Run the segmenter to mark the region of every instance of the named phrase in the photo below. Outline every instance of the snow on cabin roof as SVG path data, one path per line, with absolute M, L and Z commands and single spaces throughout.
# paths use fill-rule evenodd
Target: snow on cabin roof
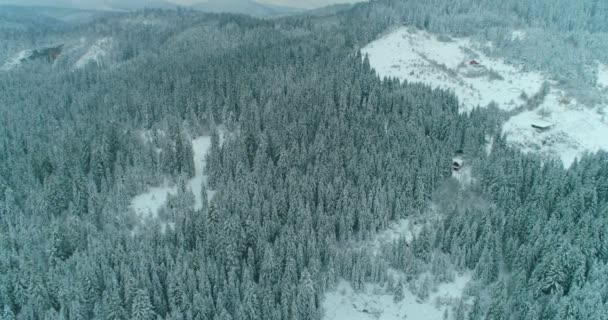
M 553 123 L 541 120 L 537 120 L 537 121 L 532 122 L 531 126 L 534 128 L 541 129 L 548 129 L 554 126 L 554 124 Z

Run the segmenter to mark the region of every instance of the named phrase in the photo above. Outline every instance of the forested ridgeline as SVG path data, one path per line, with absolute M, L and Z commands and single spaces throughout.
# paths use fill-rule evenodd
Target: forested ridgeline
M 67 65 L 34 63 L 0 75 L 0 305 L 3 319 L 320 319 L 322 294 L 339 279 L 376 282 L 387 281 L 385 266 L 389 265 L 410 275 L 412 281 L 438 259 L 458 270 L 476 270 L 470 319 L 554 318 L 604 319 L 608 292 L 604 285 L 608 248 L 605 213 L 608 188 L 608 165 L 606 154 L 591 156 L 567 171 L 555 163 L 546 163 L 508 148 L 498 136 L 489 157 L 485 152 L 487 136 L 495 136 L 501 115 L 494 109 L 477 110 L 465 116 L 458 113 L 458 100 L 450 93 L 418 84 L 403 84 L 391 79 L 378 79 L 356 49 L 387 27 L 389 22 L 368 17 L 363 4 L 342 15 L 316 18 L 297 17 L 263 21 L 241 16 L 154 11 L 155 18 L 182 24 L 113 30 L 112 36 L 119 42 L 116 65 L 72 71 Z M 218 191 L 209 204 L 193 211 L 191 194 L 183 187 L 165 209 L 176 225 L 164 232 L 152 222 L 133 235 L 134 218 L 128 207 L 131 197 L 167 179 L 179 184 L 193 175 L 190 139 L 203 134 L 214 135 L 208 161 L 209 186 Z M 427 213 L 430 200 L 439 204 L 442 224 L 428 226 L 409 246 L 402 240 L 383 250 L 383 259 L 373 260 L 366 251 L 343 250 L 348 242 L 371 238 L 395 219 Z M 476 183 L 466 190 L 450 181 L 451 156 L 459 148 L 470 157 Z M 81 32 L 94 32 L 105 25 L 117 26 L 125 17 L 118 15 L 82 28 Z M 220 147 L 218 127 L 232 133 Z M 152 143 L 140 140 L 140 132 L 155 132 Z

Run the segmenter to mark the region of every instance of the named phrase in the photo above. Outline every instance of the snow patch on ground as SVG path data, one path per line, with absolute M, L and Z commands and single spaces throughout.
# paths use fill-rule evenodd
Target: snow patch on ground
M 409 218 L 404 218 L 393 223 L 386 229 L 378 233 L 373 240 L 364 242 L 364 246 L 372 248 L 374 254 L 378 254 L 383 245 L 387 245 L 404 237 L 407 242 L 411 242 L 414 238 L 420 234 L 423 224 Z
M 192 141 L 193 147 L 195 170 L 195 177 L 189 181 L 190 188 L 195 197 L 195 202 L 194 209 L 198 210 L 202 208 L 202 189 L 203 183 L 207 184 L 207 178 L 204 174 L 204 169 L 206 165 L 206 157 L 211 146 L 211 137 L 200 137 Z M 213 191 L 207 190 L 207 198 L 211 199 L 213 195 Z
M 472 175 L 471 167 L 467 165 L 465 165 L 458 171 L 452 171 L 452 177 L 458 181 L 463 188 L 469 186 L 473 183 L 475 182 L 475 180 Z
M 419 302 L 416 296 L 408 290 L 404 290 L 404 300 L 395 302 L 394 296 L 377 285 L 367 285 L 362 291 L 355 291 L 349 282 L 341 281 L 336 289 L 327 293 L 322 303 L 324 313 L 323 320 L 369 320 L 373 319 L 384 320 L 442 320 L 445 311 L 451 309 L 454 303 L 461 298 L 466 285 L 471 279 L 470 274 L 456 276 L 455 282 L 439 284 L 426 301 Z
M 487 156 L 490 156 L 492 152 L 494 144 L 494 137 L 492 136 L 486 136 L 485 139 L 486 140 L 485 151 Z
M 608 65 L 603 64 L 599 64 L 598 71 L 598 78 L 597 83 L 599 87 L 608 89 Z
M 174 186 L 170 186 L 166 183 L 162 186 L 149 188 L 148 191 L 133 198 L 130 206 L 139 218 L 143 221 L 151 219 L 157 219 L 159 211 L 165 204 L 169 195 L 173 195 L 177 194 L 177 188 Z
M 527 72 L 516 66 L 508 64 L 502 60 L 488 57 L 479 49 L 492 45 L 476 43 L 467 38 L 452 38 L 445 36 L 439 36 L 403 26 L 362 48 L 362 53 L 369 56 L 370 64 L 381 77 L 393 77 L 412 82 L 419 82 L 453 91 L 461 103 L 461 112 L 467 112 L 478 106 L 483 107 L 494 101 L 500 109 L 512 112 L 513 116 L 503 125 L 503 133 L 507 135 L 507 141 L 525 152 L 533 152 L 562 160 L 565 166 L 569 167 L 576 158 L 587 152 L 595 152 L 601 149 L 608 150 L 608 126 L 605 114 L 608 112 L 605 102 L 596 106 L 585 106 L 570 98 L 568 93 L 558 88 L 556 82 L 538 72 Z M 608 66 L 599 62 L 597 88 L 604 93 L 604 101 L 608 101 Z M 548 84 L 549 93 L 539 107 L 529 104 L 529 97 L 533 97 L 542 90 L 544 82 Z M 511 35 L 511 40 L 524 39 L 528 35 L 522 30 L 514 30 Z M 539 130 L 531 126 L 542 121 L 553 124 L 550 130 Z M 493 145 L 492 141 L 487 141 L 486 152 L 490 152 Z M 459 181 L 467 183 L 467 176 L 460 175 Z
M 19 66 L 23 60 L 27 59 L 31 56 L 32 52 L 31 50 L 23 50 L 14 55 L 12 58 L 8 59 L 5 63 L 0 69 L 3 71 L 8 71 L 13 69 Z
M 166 137 L 166 133 L 162 130 L 158 129 L 154 131 L 152 130 L 141 130 L 138 132 L 138 136 L 142 143 L 149 145 L 155 145 L 156 143 L 157 137 L 162 137 L 162 138 Z M 162 150 L 161 148 L 155 147 L 154 149 L 158 155 L 159 154 L 163 151 Z
M 335 289 L 326 292 L 322 301 L 323 320 L 366 320 L 370 319 L 391 320 L 403 319 L 424 320 L 441 320 L 447 309 L 451 315 L 451 311 L 461 300 L 467 303 L 466 297 L 463 293 L 467 284 L 471 279 L 470 273 L 457 275 L 452 282 L 446 283 L 433 284 L 431 273 L 423 273 L 417 280 L 407 283 L 404 273 L 394 269 L 389 269 L 388 276 L 392 279 L 394 284 L 403 283 L 403 300 L 395 301 L 394 289 L 390 289 L 387 285 L 364 283 L 362 290 L 355 290 L 350 282 L 341 280 Z M 436 223 L 437 207 L 431 203 L 428 212 L 423 216 L 405 218 L 392 223 L 387 229 L 379 233 L 372 239 L 360 242 L 353 248 L 356 250 L 362 247 L 371 248 L 372 255 L 377 255 L 385 245 L 404 238 L 408 242 L 412 241 L 421 231 L 424 225 Z M 429 281 L 430 292 L 428 298 L 421 300 L 415 293 L 425 280 Z
M 79 69 L 84 67 L 90 63 L 94 63 L 98 65 L 103 65 L 103 60 L 108 54 L 112 46 L 113 42 L 112 38 L 105 37 L 98 40 L 93 44 L 90 47 L 80 58 L 75 64 L 75 68 Z
M 520 41 L 527 39 L 527 33 L 523 30 L 516 30 L 511 33 L 511 41 L 521 40 Z
M 478 49 L 479 45 L 466 38 L 455 38 L 439 37 L 424 31 L 415 30 L 411 28 L 402 27 L 371 43 L 362 49 L 362 53 L 369 56 L 370 64 L 378 73 L 382 77 L 394 77 L 411 82 L 421 82 L 436 87 L 452 90 L 458 97 L 461 103 L 461 111 L 466 112 L 470 111 L 477 106 L 484 107 L 495 101 L 501 109 L 512 110 L 525 104 L 524 100 L 519 97 L 524 92 L 530 97 L 540 90 L 545 79 L 540 73 L 524 71 L 499 59 L 490 58 Z
M 593 108 L 578 104 L 575 100 L 564 104 L 563 93 L 553 89 L 539 108 L 535 110 L 525 111 L 510 118 L 503 126 L 503 132 L 510 144 L 518 147 L 525 152 L 535 152 L 549 157 L 561 159 L 565 167 L 569 167 L 576 158 L 580 158 L 585 152 L 596 152 L 601 149 L 608 150 L 608 119 L 606 115 L 608 111 L 608 106 L 600 106 Z M 538 124 L 551 127 L 546 130 L 539 130 L 531 127 Z
M 177 186 L 172 186 L 165 182 L 162 186 L 149 188 L 148 191 L 137 196 L 132 199 L 130 207 L 140 220 L 144 223 L 152 219 L 157 219 L 159 211 L 166 203 L 168 196 L 177 194 Z M 202 208 L 202 194 L 203 182 L 206 186 L 207 177 L 204 173 L 204 169 L 206 165 L 206 157 L 211 146 L 211 137 L 207 136 L 203 136 L 197 138 L 192 141 L 194 163 L 195 165 L 195 176 L 188 181 L 188 186 L 195 199 L 194 209 L 198 210 Z M 151 143 L 152 139 L 149 131 L 141 131 L 140 138 L 145 142 Z M 212 190 L 207 190 L 207 199 L 211 199 L 214 193 Z M 167 225 L 172 226 L 163 222 L 161 226 L 163 230 Z

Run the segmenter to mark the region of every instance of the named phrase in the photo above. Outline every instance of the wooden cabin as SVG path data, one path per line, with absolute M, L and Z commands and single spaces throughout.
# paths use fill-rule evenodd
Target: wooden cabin
M 542 121 L 536 121 L 531 124 L 532 129 L 533 128 L 536 129 L 537 132 L 544 132 L 549 130 L 554 127 L 554 124 L 548 122 Z

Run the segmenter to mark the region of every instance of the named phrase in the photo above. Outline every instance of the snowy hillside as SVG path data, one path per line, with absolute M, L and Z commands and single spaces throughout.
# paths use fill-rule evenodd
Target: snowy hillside
M 158 219 L 159 210 L 166 204 L 168 196 L 177 194 L 177 186 L 165 182 L 163 185 L 149 188 L 146 192 L 137 196 L 132 199 L 130 207 L 137 216 L 142 222 Z M 194 209 L 199 210 L 202 206 L 202 187 L 206 179 L 204 172 L 207 154 L 211 145 L 211 137 L 203 136 L 193 140 L 192 145 L 194 154 L 195 176 L 188 181 L 188 186 L 195 199 Z M 213 191 L 209 190 L 207 192 L 208 199 L 213 196 Z M 166 223 L 162 223 L 163 229 Z
M 403 319 L 416 320 L 441 320 L 446 312 L 450 314 L 456 303 L 462 298 L 465 287 L 470 279 L 470 275 L 461 275 L 456 278 L 454 282 L 440 284 L 433 289 L 426 301 L 421 301 L 407 289 L 403 292 L 403 299 L 396 301 L 394 295 L 386 292 L 386 289 L 375 285 L 367 285 L 363 290 L 355 291 L 350 283 L 343 281 L 339 283 L 336 289 L 327 293 L 323 302 L 324 320 L 399 320 Z
M 335 289 L 331 290 L 325 294 L 322 302 L 323 320 L 363 320 L 372 319 L 395 320 L 401 319 L 424 320 L 441 320 L 446 310 L 449 314 L 462 301 L 467 304 L 467 299 L 464 293 L 466 285 L 471 281 L 470 273 L 455 275 L 451 281 L 437 283 L 433 281 L 434 277 L 429 273 L 422 273 L 418 278 L 408 282 L 403 272 L 390 268 L 388 274 L 394 284 L 392 288 L 387 285 L 371 284 L 365 284 L 361 289 L 354 289 L 351 282 L 341 280 Z M 402 239 L 409 243 L 419 236 L 424 225 L 431 226 L 436 225 L 441 218 L 436 205 L 431 203 L 428 211 L 423 215 L 401 219 L 392 223 L 384 230 L 376 234 L 370 239 L 355 242 L 350 246 L 345 247 L 345 250 L 353 249 L 357 251 L 368 248 L 375 259 L 382 259 L 382 251 L 388 246 Z M 404 284 L 401 297 L 396 297 L 395 288 L 400 283 Z M 428 297 L 420 299 L 420 293 L 428 289 Z
M 13 69 L 14 68 L 19 66 L 22 62 L 30 57 L 32 53 L 30 50 L 24 50 L 17 53 L 6 61 L 2 66 L 0 70 L 4 71 L 8 71 Z
M 74 67 L 77 68 L 83 68 L 90 63 L 94 63 L 101 66 L 104 62 L 104 60 L 108 55 L 113 43 L 112 39 L 108 37 L 104 37 L 94 42 L 87 50 L 77 61 Z
M 565 166 L 569 167 L 576 158 L 580 158 L 585 152 L 595 152 L 601 149 L 608 150 L 608 119 L 605 115 L 608 111 L 608 106 L 602 105 L 592 108 L 579 104 L 575 101 L 566 104 L 560 93 L 556 91 L 552 91 L 538 109 L 519 113 L 508 120 L 503 127 L 503 132 L 506 136 L 509 143 L 518 147 L 525 152 L 533 152 L 561 159 Z M 547 126 L 547 130 L 532 128 L 536 125 Z
M 541 74 L 532 72 L 523 72 L 521 69 L 496 59 L 492 59 L 475 49 L 476 45 L 469 39 L 445 38 L 439 37 L 426 32 L 403 27 L 396 30 L 363 48 L 362 53 L 369 55 L 371 66 L 383 77 L 394 77 L 412 82 L 422 82 L 433 86 L 451 90 L 459 97 L 463 112 L 469 111 L 478 106 L 484 107 L 493 101 L 506 111 L 524 105 L 525 101 L 521 97 L 522 93 L 532 95 L 539 91 L 545 79 Z
M 371 66 L 383 77 L 394 77 L 412 82 L 420 82 L 453 91 L 460 100 L 462 112 L 468 112 L 477 106 L 484 107 L 494 101 L 501 110 L 513 112 L 514 116 L 504 124 L 503 133 L 507 135 L 507 141 L 525 152 L 533 152 L 562 160 L 566 167 L 570 166 L 576 157 L 580 158 L 585 152 L 594 152 L 601 149 L 608 150 L 608 126 L 606 98 L 608 86 L 608 66 L 599 63 L 597 89 L 605 95 L 601 104 L 589 106 L 582 105 L 555 84 L 550 77 L 536 72 L 528 72 L 499 59 L 492 59 L 479 50 L 483 46 L 492 46 L 492 43 L 480 44 L 466 38 L 452 38 L 434 35 L 427 32 L 404 27 L 396 30 L 369 44 L 361 52 L 368 55 Z M 517 30 L 512 33 L 512 41 L 527 37 L 525 31 Z M 542 91 L 546 84 L 546 96 Z
M 608 89 L 608 65 L 603 64 L 599 64 L 598 69 L 598 80 L 597 82 L 598 86 L 604 89 Z

